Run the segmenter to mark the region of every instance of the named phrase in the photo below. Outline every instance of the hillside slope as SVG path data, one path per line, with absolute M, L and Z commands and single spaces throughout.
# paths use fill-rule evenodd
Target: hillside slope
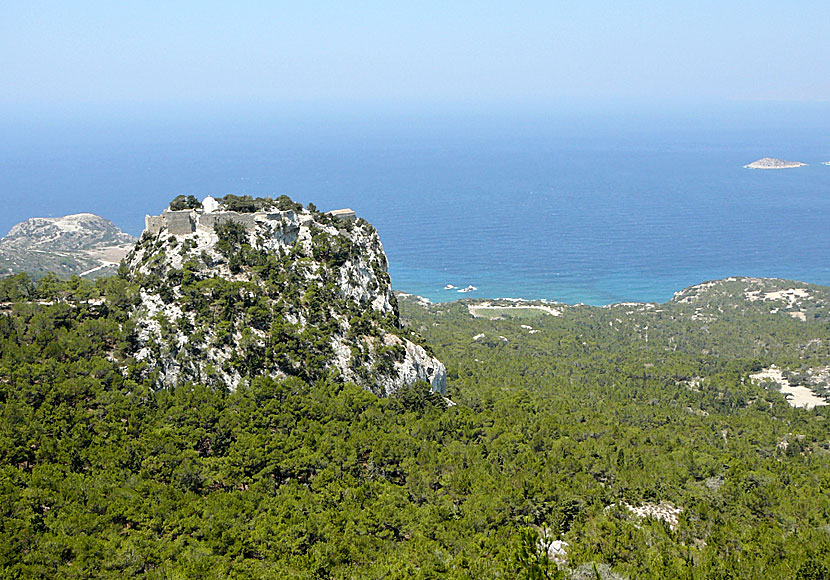
M 828 363 L 828 288 L 786 281 L 737 278 L 697 285 L 664 304 L 621 304 L 605 308 L 505 301 L 466 301 L 434 305 L 406 296 L 399 301 L 405 326 L 420 331 L 448 366 L 447 391 L 454 406 L 419 381 L 382 398 L 340 379 L 335 367 L 309 349 L 336 336 L 341 313 L 326 314 L 326 304 L 343 304 L 322 253 L 291 246 L 306 257 L 286 263 L 229 239 L 225 230 L 204 252 L 214 266 L 175 267 L 173 253 L 191 254 L 195 231 L 173 240 L 160 229 L 135 254 L 132 269 L 97 281 L 43 279 L 35 285 L 23 275 L 0 280 L 0 539 L 0 567 L 12 578 L 196 577 L 201 578 L 549 578 L 602 579 L 825 578 L 830 570 L 830 495 L 830 407 L 797 408 L 772 384 L 751 379 L 768 365 L 792 373 Z M 227 374 L 240 373 L 238 387 L 229 393 L 221 374 L 212 387 L 187 380 L 199 372 L 190 357 L 210 356 L 197 336 L 210 333 L 233 335 Z M 253 351 L 242 346 L 246 326 L 264 319 L 286 349 L 266 341 L 261 365 L 246 366 Z M 135 360 L 140 348 L 163 349 L 181 366 L 163 369 L 172 388 L 162 388 L 151 359 Z M 315 321 L 336 333 L 287 333 L 278 312 Z M 383 326 L 388 317 L 377 314 L 358 334 L 372 344 L 382 332 L 409 332 Z M 161 310 L 148 319 L 149 299 L 184 313 L 173 325 Z M 321 280 L 333 281 L 323 305 L 314 306 Z M 358 222 L 350 239 L 370 241 L 374 235 Z M 328 229 L 326 216 L 297 210 Z M 195 308 L 198 324 L 187 328 L 185 315 Z M 173 350 L 183 337 L 197 345 Z M 279 302 L 277 288 L 286 289 L 287 303 Z
M 445 367 L 400 329 L 396 300 L 391 290 L 387 259 L 376 230 L 364 220 L 342 220 L 295 203 L 287 198 L 250 200 L 230 196 L 219 202 L 210 198 L 204 206 L 186 208 L 147 218 L 148 228 L 128 258 L 130 277 L 141 286 L 141 302 L 133 319 L 136 325 L 135 355 L 160 387 L 190 381 L 235 388 L 244 377 L 296 375 L 311 381 L 330 373 L 338 380 L 354 382 L 383 396 L 420 379 L 429 383 L 434 391 L 445 391 Z
M 134 237 L 123 232 L 110 221 L 90 213 L 81 213 L 55 218 L 32 218 L 15 225 L 4 238 L 0 239 L 0 273 L 9 274 L 25 272 L 36 278 L 51 272 L 62 278 L 78 275 L 86 277 L 99 277 L 113 274 L 121 261 L 132 248 L 136 241 Z

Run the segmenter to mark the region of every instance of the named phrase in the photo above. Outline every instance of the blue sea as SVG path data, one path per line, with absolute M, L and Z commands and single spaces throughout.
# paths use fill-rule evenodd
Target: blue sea
M 821 164 L 830 160 L 830 104 L 730 103 L 692 107 L 646 106 L 487 108 L 432 110 L 315 110 L 311 106 L 294 110 L 141 111 L 19 113 L 0 120 L 0 231 L 32 216 L 55 216 L 85 211 L 103 215 L 131 234 L 140 234 L 145 213 L 159 213 L 174 195 L 286 195 L 325 210 L 349 206 L 377 227 L 388 255 L 394 288 L 438 301 L 472 298 L 516 297 L 598 305 L 624 301 L 665 301 L 685 286 L 732 275 L 783 277 L 830 285 L 830 166 Z M 767 156 L 809 163 L 801 169 L 763 171 L 744 169 L 743 165 Z M 477 288 L 466 294 L 444 286 Z

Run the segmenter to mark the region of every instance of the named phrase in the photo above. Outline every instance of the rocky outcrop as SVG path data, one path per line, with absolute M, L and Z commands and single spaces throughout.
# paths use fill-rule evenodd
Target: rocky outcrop
M 794 168 L 806 166 L 806 163 L 787 161 L 780 159 L 766 157 L 744 166 L 745 168 L 756 169 L 781 169 Z
M 52 272 L 65 279 L 73 275 L 96 277 L 114 273 L 120 262 L 134 246 L 137 239 L 123 232 L 110 221 L 91 213 L 80 213 L 57 218 L 32 218 L 14 226 L 0 242 L 0 273 L 6 274 L 26 272 L 36 278 Z
M 206 199 L 198 209 L 165 212 L 160 216 L 147 216 L 147 229 L 128 260 L 130 275 L 142 285 L 141 304 L 135 312 L 135 357 L 158 387 L 190 381 L 221 385 L 233 389 L 252 377 L 296 375 L 311 381 L 324 376 L 356 383 L 380 395 L 389 395 L 402 386 L 423 379 L 434 391 L 445 392 L 446 368 L 400 327 L 396 299 L 391 290 L 387 259 L 376 230 L 364 220 L 342 219 L 302 207 L 286 198 L 274 200 L 258 198 L 256 211 L 231 211 L 220 201 Z

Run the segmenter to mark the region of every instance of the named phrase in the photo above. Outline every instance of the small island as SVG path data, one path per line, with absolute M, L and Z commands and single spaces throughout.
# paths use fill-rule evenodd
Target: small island
M 804 163 L 791 161 L 787 161 L 780 159 L 766 157 L 744 166 L 745 168 L 754 169 L 784 169 L 801 167 L 807 165 Z

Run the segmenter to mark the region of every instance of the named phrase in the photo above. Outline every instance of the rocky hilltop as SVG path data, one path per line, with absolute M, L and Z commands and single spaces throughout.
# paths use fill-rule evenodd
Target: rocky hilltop
M 446 373 L 445 366 L 414 341 L 415 336 L 401 329 L 396 299 L 391 290 L 387 259 L 376 230 L 364 219 L 355 219 L 352 211 L 340 211 L 334 215 L 303 207 L 284 196 L 277 199 L 228 196 L 221 199 L 177 199 L 159 216 L 147 216 L 145 232 L 127 259 L 130 277 L 141 285 L 140 302 L 134 316 L 133 350 L 136 359 L 157 386 L 170 386 L 190 381 L 236 388 L 241 382 L 258 375 L 297 376 L 310 381 L 326 376 L 360 385 L 380 395 L 389 395 L 400 387 L 423 379 L 435 392 L 445 392 Z
M 65 278 L 74 275 L 97 277 L 114 273 L 120 262 L 132 248 L 136 241 L 134 237 L 123 232 L 111 221 L 90 213 L 82 213 L 55 218 L 31 218 L 14 226 L 0 242 L 0 273 L 7 274 L 26 272 L 36 278 L 51 272 Z
M 756 169 L 781 169 L 794 168 L 806 166 L 806 164 L 801 162 L 787 161 L 780 159 L 766 157 L 744 166 L 745 168 Z

